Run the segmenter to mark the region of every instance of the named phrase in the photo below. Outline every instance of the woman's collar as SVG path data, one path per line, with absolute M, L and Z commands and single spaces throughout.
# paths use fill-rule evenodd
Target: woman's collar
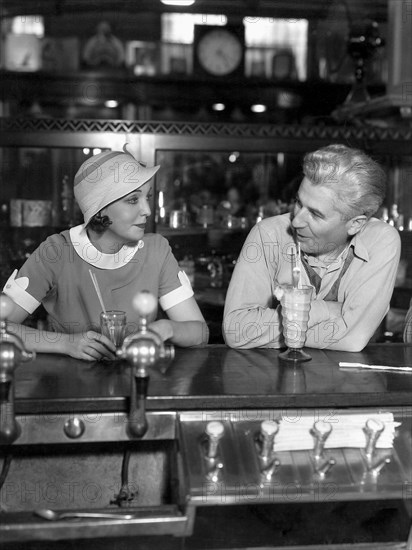
M 98 250 L 91 242 L 87 234 L 86 226 L 83 224 L 71 228 L 69 232 L 71 242 L 78 256 L 87 263 L 101 269 L 106 269 L 111 270 L 120 268 L 129 263 L 135 255 L 138 250 L 144 247 L 144 243 L 141 239 L 134 246 L 125 245 L 117 252 L 113 254 L 104 253 Z

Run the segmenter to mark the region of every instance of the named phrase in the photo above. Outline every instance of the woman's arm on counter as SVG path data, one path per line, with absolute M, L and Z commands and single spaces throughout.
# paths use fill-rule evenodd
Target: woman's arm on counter
M 103 358 L 114 359 L 116 348 L 108 338 L 101 334 L 91 330 L 81 333 L 64 333 L 47 331 L 23 325 L 24 320 L 28 317 L 28 313 L 20 306 L 14 303 L 14 309 L 8 319 L 8 331 L 18 336 L 28 350 L 43 353 L 59 353 L 68 355 L 75 358 L 91 361 L 98 360 Z
M 204 318 L 194 297 L 191 297 L 178 304 L 177 304 L 165 311 L 170 319 L 162 319 L 154 321 L 150 324 L 150 328 L 159 334 L 163 341 L 168 340 L 172 343 L 182 347 L 189 347 L 207 344 L 209 339 L 209 330 Z

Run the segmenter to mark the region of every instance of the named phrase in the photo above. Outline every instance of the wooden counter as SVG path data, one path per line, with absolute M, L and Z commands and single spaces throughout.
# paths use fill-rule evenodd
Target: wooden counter
M 340 361 L 387 365 L 412 365 L 412 346 L 400 344 L 374 344 L 357 353 L 309 349 L 313 360 L 295 368 L 278 359 L 279 351 L 270 349 L 236 350 L 220 345 L 189 349 L 177 349 L 174 361 L 168 366 L 157 366 L 151 369 L 147 405 L 148 410 L 214 409 L 281 407 L 351 407 L 412 406 L 412 374 L 357 370 L 347 370 L 339 368 Z M 40 354 L 34 362 L 22 364 L 16 369 L 16 414 L 89 410 L 96 411 L 127 410 L 130 380 L 128 364 L 121 362 L 86 362 L 59 355 Z
M 317 548 L 331 540 L 337 543 L 325 547 L 344 550 L 350 548 L 408 550 L 412 547 L 411 468 L 412 374 L 340 369 L 339 361 L 402 366 L 412 366 L 412 346 L 397 344 L 373 344 L 359 354 L 307 349 L 313 360 L 298 367 L 279 360 L 279 351 L 269 349 L 236 351 L 220 344 L 193 349 L 177 349 L 173 363 L 151 368 L 147 405 L 148 430 L 141 439 L 128 433 L 131 369 L 125 362 L 85 362 L 58 355 L 39 355 L 34 362 L 22 364 L 15 371 L 15 409 L 22 433 L 13 444 L 0 446 L 5 482 L 0 493 L 0 502 L 4 507 L 0 535 L 8 550 L 22 549 L 21 543 L 37 549 L 86 550 L 91 547 L 108 550 L 120 544 L 126 550 L 137 547 L 192 550 L 234 548 Z M 300 417 L 340 423 L 348 413 L 370 414 L 390 410 L 401 426 L 388 464 L 378 476 L 366 468 L 363 448 L 329 449 L 323 460 L 331 456 L 337 464 L 325 478 L 319 477 L 311 450 L 278 453 L 280 467 L 272 477 L 267 477 L 257 454 L 257 438 L 262 420 Z M 38 518 L 32 511 L 49 507 L 60 511 L 132 512 L 133 519 L 99 520 L 88 519 L 51 522 Z M 225 432 L 219 463 L 205 459 L 205 432 L 210 420 L 222 422 Z M 120 487 L 136 490 L 120 508 L 113 499 Z M 374 455 L 372 467 L 386 460 L 388 449 L 381 449 Z M 376 529 L 392 512 L 393 526 L 380 534 Z M 208 477 L 216 465 L 223 469 L 222 478 Z M 357 517 L 350 522 L 340 515 L 343 509 Z M 84 429 L 76 435 L 71 429 L 73 420 Z

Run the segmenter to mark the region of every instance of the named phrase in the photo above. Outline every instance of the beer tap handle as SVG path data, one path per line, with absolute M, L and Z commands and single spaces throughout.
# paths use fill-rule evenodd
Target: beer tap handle
M 144 376 L 140 376 L 137 371 L 133 376 L 132 372 L 131 382 L 130 409 L 127 430 L 131 436 L 140 438 L 147 432 L 148 424 L 146 414 L 146 400 L 149 381 L 150 377 L 148 375 Z
M 314 437 L 315 441 L 313 453 L 314 460 L 320 460 L 323 456 L 323 452 L 326 441 L 330 435 L 332 430 L 331 424 L 322 420 L 318 420 L 320 421 L 315 422 L 312 429 L 310 431 L 311 435 Z
M 259 455 L 261 459 L 266 460 L 270 458 L 273 451 L 274 445 L 274 441 L 275 437 L 278 432 L 279 428 L 279 424 L 275 421 L 269 420 L 265 420 L 261 423 L 260 430 L 260 450 Z
M 206 458 L 214 460 L 217 457 L 218 453 L 219 440 L 223 437 L 224 431 L 224 425 L 220 422 L 216 421 L 212 421 L 207 424 L 205 432 L 207 437 L 207 443 Z
M 369 418 L 366 422 L 365 426 L 363 430 L 366 436 L 366 444 L 364 452 L 366 458 L 368 462 L 371 462 L 375 453 L 376 449 L 376 445 L 379 438 L 385 428 L 384 423 L 379 420 L 373 418 Z

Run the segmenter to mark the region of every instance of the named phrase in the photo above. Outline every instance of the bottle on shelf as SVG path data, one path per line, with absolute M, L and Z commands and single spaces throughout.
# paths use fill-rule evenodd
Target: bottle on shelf
M 403 214 L 399 213 L 398 206 L 398 205 L 394 203 L 391 207 L 388 223 L 393 226 L 400 231 L 403 231 L 404 227 L 404 218 Z
M 67 174 L 63 176 L 61 194 L 61 225 L 69 226 L 73 224 L 73 212 L 74 198 L 72 186 L 70 184 L 69 177 Z
M 399 218 L 398 205 L 394 203 L 391 207 L 390 212 L 388 223 L 393 226 L 396 227 L 397 227 L 398 220 Z
M 183 259 L 179 261 L 179 265 L 183 270 L 186 274 L 193 288 L 195 284 L 195 263 L 192 256 L 190 255 L 185 255 Z
M 382 207 L 381 212 L 380 220 L 385 222 L 386 223 L 390 222 L 389 221 L 389 212 L 387 207 Z
M 264 210 L 264 206 L 260 205 L 258 211 L 257 216 L 255 222 L 256 223 L 258 223 L 264 219 L 265 215 Z

